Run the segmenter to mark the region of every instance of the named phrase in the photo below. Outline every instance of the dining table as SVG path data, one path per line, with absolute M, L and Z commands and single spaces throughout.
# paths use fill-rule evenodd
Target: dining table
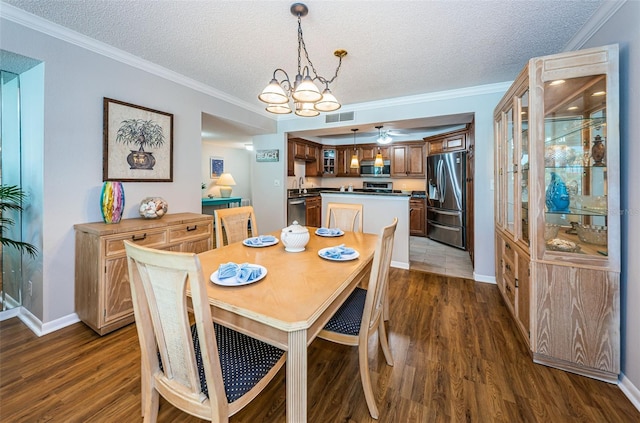
M 367 283 L 378 235 L 356 232 L 345 232 L 339 236 L 322 236 L 314 234 L 317 228 L 308 227 L 310 239 L 302 252 L 287 252 L 280 238 L 280 231 L 271 233 L 277 240 L 276 245 L 262 246 L 248 246 L 242 241 L 197 254 L 207 281 L 207 293 L 214 321 L 278 347 L 287 352 L 286 371 L 286 420 L 291 423 L 303 423 L 307 421 L 307 348 L 360 282 Z M 247 263 L 265 267 L 266 274 L 251 284 L 220 285 L 214 274 L 222 264 L 231 263 L 240 264 Z M 342 259 L 325 259 L 318 254 L 321 249 L 335 247 L 341 245 L 354 249 L 358 253 L 356 258 Z

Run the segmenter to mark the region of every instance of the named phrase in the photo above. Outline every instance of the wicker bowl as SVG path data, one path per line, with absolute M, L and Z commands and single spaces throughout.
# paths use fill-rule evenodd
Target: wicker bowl
M 545 243 L 547 250 L 563 252 L 580 252 L 580 246 L 570 241 L 564 240 L 557 238 L 555 238 L 550 240 Z
M 584 242 L 589 244 L 600 245 L 607 245 L 607 234 L 608 234 L 606 226 L 586 225 L 579 224 L 576 228 L 577 234 L 579 239 Z

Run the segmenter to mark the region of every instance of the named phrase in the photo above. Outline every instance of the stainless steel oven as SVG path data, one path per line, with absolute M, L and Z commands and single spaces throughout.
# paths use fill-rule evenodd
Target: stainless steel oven
M 287 219 L 288 225 L 292 225 L 293 221 L 297 221 L 301 225 L 306 225 L 306 198 L 289 198 L 287 206 Z

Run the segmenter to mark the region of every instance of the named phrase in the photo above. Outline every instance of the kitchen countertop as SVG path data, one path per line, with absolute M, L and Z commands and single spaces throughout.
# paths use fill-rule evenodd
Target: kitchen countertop
M 382 196 L 405 197 L 411 197 L 411 192 L 403 193 L 400 191 L 395 190 L 392 192 L 379 192 L 368 190 L 358 189 L 354 189 L 354 191 L 341 191 L 337 188 L 312 188 L 307 190 L 307 192 L 298 192 L 298 190 L 288 190 L 287 195 L 288 198 L 305 198 L 318 196 L 323 193 L 339 194 L 344 195 L 369 195 Z

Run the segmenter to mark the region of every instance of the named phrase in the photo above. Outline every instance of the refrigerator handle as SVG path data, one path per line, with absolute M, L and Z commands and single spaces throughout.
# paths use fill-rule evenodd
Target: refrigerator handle
M 438 165 L 438 179 L 439 199 L 441 203 L 444 201 L 446 193 L 446 179 L 444 173 L 444 168 L 443 161 L 444 160 L 440 159 Z

